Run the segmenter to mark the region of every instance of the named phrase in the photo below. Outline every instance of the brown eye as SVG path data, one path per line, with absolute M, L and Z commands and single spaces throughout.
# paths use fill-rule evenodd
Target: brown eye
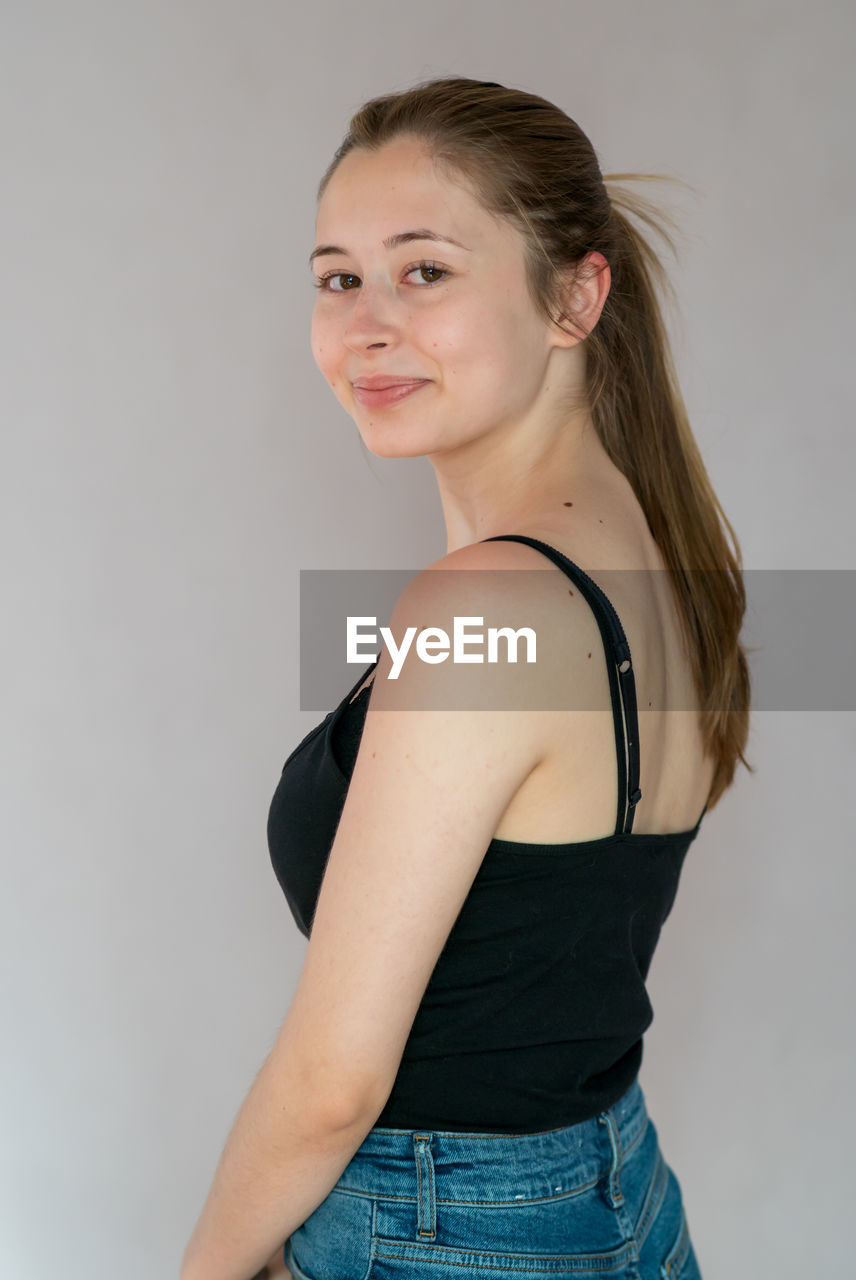
M 352 281 L 360 279 L 356 274 L 338 271 L 331 271 L 322 276 L 315 279 L 314 285 L 317 289 L 331 293 L 341 293 L 353 291 L 349 288 L 333 288 L 327 283 L 335 279 Z M 407 268 L 404 274 L 405 278 L 418 270 L 438 274 L 443 278 L 452 275 L 451 271 L 432 262 L 420 262 Z M 442 282 L 442 278 L 427 281 L 423 286 L 416 287 L 429 287 Z

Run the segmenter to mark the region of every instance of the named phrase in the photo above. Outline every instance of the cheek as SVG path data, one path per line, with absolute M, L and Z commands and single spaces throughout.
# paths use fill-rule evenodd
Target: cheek
M 342 345 L 332 326 L 320 318 L 314 316 L 311 328 L 310 343 L 313 357 L 319 370 L 337 396 L 345 384 L 344 376 L 340 372 L 343 353 Z
M 497 341 L 496 318 L 482 307 L 467 307 L 457 307 L 452 311 L 432 317 L 429 325 L 423 328 L 420 345 L 435 352 L 439 362 L 448 374 L 455 370 L 467 373 L 468 380 L 486 361 L 493 366 L 501 357 L 502 343 Z
M 313 314 L 310 333 L 310 343 L 313 356 L 319 367 L 323 367 L 325 360 L 329 362 L 331 348 L 330 335 L 325 331 L 327 327 L 316 310 Z
M 445 328 L 443 335 L 443 348 L 438 353 L 450 386 L 457 384 L 473 400 L 499 405 L 515 400 L 523 389 L 522 385 L 533 366 L 527 347 L 527 335 L 521 328 L 519 316 L 509 315 L 498 309 L 474 308 L 458 314 Z

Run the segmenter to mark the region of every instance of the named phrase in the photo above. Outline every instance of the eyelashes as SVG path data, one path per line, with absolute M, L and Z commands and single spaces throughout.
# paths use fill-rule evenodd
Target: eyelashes
M 342 293 L 355 291 L 351 289 L 330 289 L 328 282 L 334 278 L 353 279 L 360 279 L 355 273 L 333 270 L 315 278 L 313 284 L 315 288 L 328 293 Z M 424 270 L 439 273 L 442 278 L 449 277 L 452 273 L 448 270 L 433 262 L 421 261 L 407 268 L 404 274 L 408 275 L 417 270 Z M 435 284 L 442 283 L 442 279 L 430 281 L 416 288 L 432 288 Z

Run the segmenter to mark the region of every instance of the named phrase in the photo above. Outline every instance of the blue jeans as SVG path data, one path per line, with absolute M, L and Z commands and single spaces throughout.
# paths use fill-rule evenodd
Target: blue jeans
M 539 1133 L 515 1134 L 372 1128 L 325 1200 L 285 1242 L 285 1261 L 296 1280 L 400 1280 L 423 1277 L 433 1280 L 519 1280 L 527 1274 L 571 1279 L 589 1275 L 611 1280 L 702 1280 L 689 1235 L 679 1180 L 663 1158 L 638 1079 L 612 1108 L 587 1121 Z

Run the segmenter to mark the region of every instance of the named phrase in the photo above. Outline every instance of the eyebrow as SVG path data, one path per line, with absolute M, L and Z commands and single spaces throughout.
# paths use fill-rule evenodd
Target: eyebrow
M 420 240 L 449 243 L 459 248 L 469 251 L 466 246 L 449 236 L 442 235 L 426 228 L 421 228 L 391 235 L 382 242 L 385 248 L 391 250 L 403 244 Z M 316 258 L 329 255 L 350 256 L 349 251 L 339 246 L 327 244 L 321 244 L 314 249 L 309 257 L 309 264 L 310 268 Z

